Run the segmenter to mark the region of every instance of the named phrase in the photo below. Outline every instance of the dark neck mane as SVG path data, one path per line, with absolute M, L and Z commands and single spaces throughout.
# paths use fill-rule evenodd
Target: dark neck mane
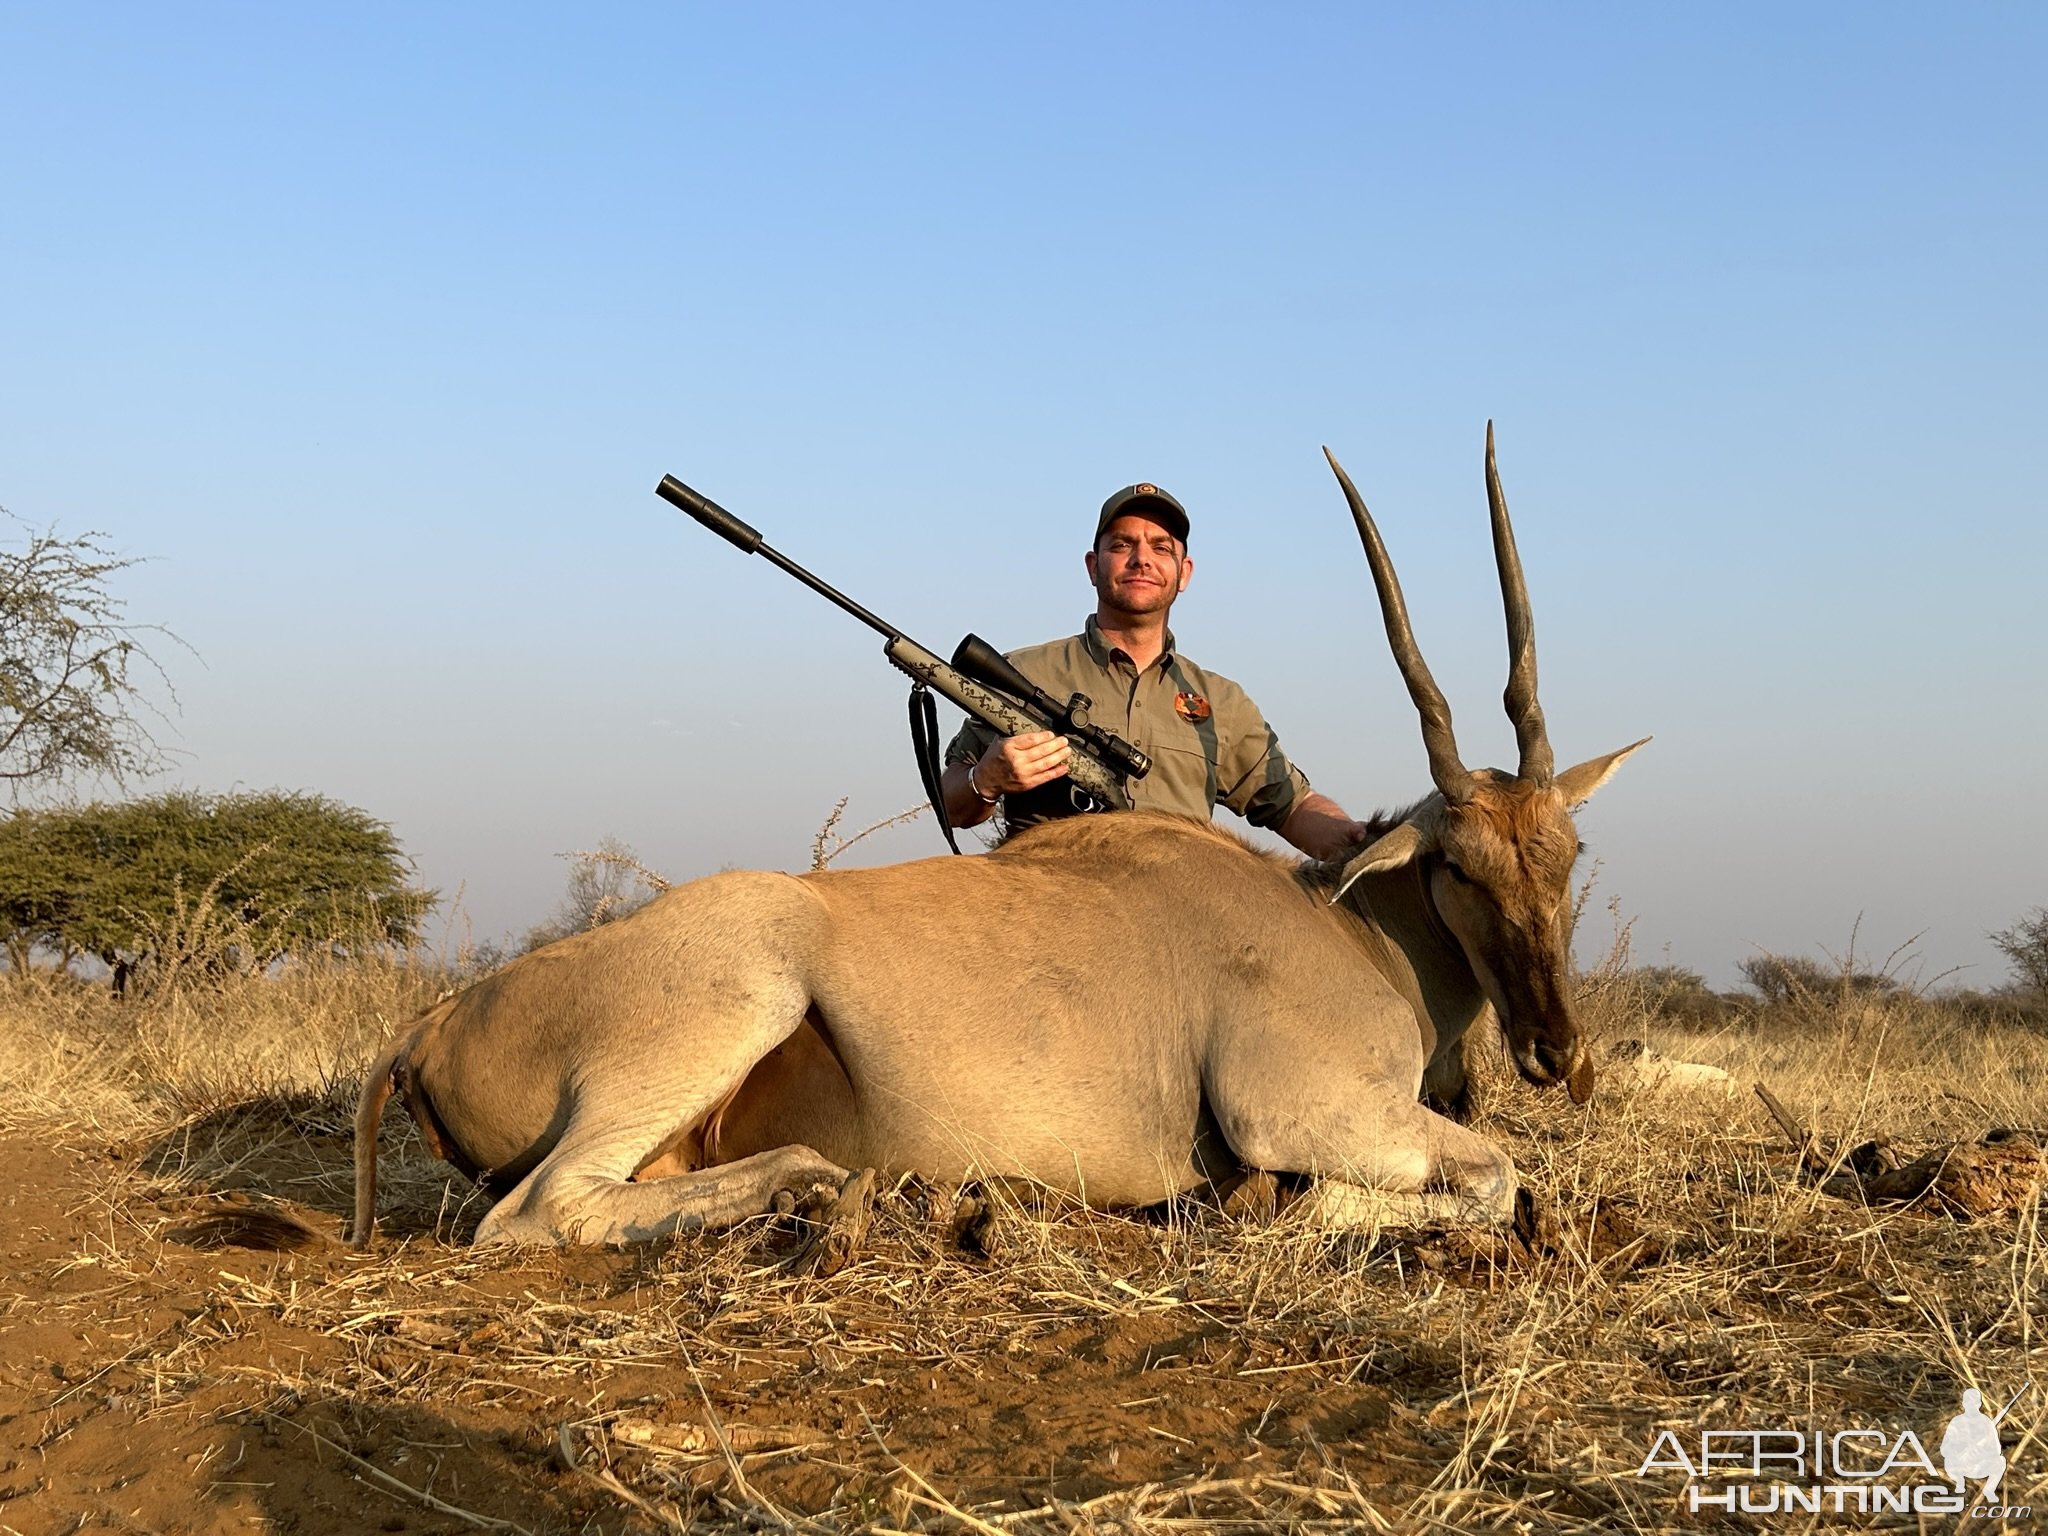
M 1392 810 L 1375 810 L 1365 821 L 1366 830 L 1363 837 L 1327 861 L 1307 861 L 1300 867 L 1300 876 L 1305 885 L 1312 890 L 1330 891 L 1340 884 L 1344 867 L 1358 852 L 1416 815 L 1427 803 L 1430 797 L 1424 796 L 1416 801 Z

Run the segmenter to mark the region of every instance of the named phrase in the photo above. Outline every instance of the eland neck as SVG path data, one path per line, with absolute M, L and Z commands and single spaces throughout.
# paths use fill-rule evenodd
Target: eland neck
M 1350 928 L 1370 963 L 1412 1006 L 1422 1029 L 1425 1054 L 1432 1064 L 1456 1051 L 1459 1042 L 1488 1006 L 1486 995 L 1462 948 L 1437 909 L 1429 891 L 1429 855 L 1401 867 L 1361 878 L 1346 891 L 1332 911 Z M 1341 862 L 1309 867 L 1303 873 L 1318 890 L 1316 899 L 1326 901 L 1342 866 Z

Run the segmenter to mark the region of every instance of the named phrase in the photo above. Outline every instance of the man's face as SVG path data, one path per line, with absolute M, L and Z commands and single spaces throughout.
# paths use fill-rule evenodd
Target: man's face
M 1183 547 L 1165 528 L 1137 514 L 1124 514 L 1104 529 L 1086 559 L 1087 573 L 1104 607 L 1136 617 L 1165 612 L 1187 585 L 1194 568 Z

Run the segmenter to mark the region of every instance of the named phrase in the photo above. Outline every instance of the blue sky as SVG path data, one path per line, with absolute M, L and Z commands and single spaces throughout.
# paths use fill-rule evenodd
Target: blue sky
M 1007 648 L 1071 631 L 1090 605 L 1079 567 L 1094 505 L 1119 484 L 1155 478 L 1190 506 L 1198 574 L 1175 619 L 1188 653 L 1246 684 L 1315 783 L 1358 812 L 1418 795 L 1428 776 L 1346 516 L 1317 449 L 1331 444 L 1375 507 L 1471 760 L 1512 758 L 1479 460 L 1490 416 L 1535 598 L 1545 705 L 1565 761 L 1656 734 L 1582 819 L 1644 959 L 1672 958 L 1723 980 L 1757 948 L 1806 953 L 1918 941 L 1926 972 L 2001 980 L 1986 933 L 2048 898 L 2041 706 L 2043 523 L 2044 12 L 2028 6 L 1544 7 L 539 8 L 0 6 L 0 503 L 34 525 L 100 529 L 149 562 L 125 584 L 133 613 L 175 629 L 177 784 L 318 789 L 383 815 L 480 936 L 524 928 L 556 900 L 566 852 L 614 835 L 678 878 L 732 864 L 797 867 L 835 798 L 862 822 L 917 800 L 898 683 L 864 629 L 690 525 L 650 494 L 664 471 L 692 482 L 937 650 L 972 628 Z M 937 833 L 916 825 L 877 842 L 881 858 L 931 853 Z

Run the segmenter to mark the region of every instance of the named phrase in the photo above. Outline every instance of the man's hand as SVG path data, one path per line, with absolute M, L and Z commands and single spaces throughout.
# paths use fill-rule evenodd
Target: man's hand
M 1035 731 L 997 740 L 983 755 L 973 770 L 973 780 L 981 794 L 999 796 L 1032 789 L 1066 774 L 1072 747 L 1065 737 L 1048 731 Z
M 1311 790 L 1297 805 L 1278 831 L 1280 836 L 1309 857 L 1320 860 L 1332 859 L 1363 843 L 1370 831 L 1370 824 L 1352 819 L 1333 799 Z
M 1071 749 L 1066 737 L 1051 732 L 1036 731 L 998 740 L 972 766 L 955 763 L 945 769 L 940 782 L 951 825 L 962 828 L 978 825 L 994 813 L 993 797 L 1030 789 L 1065 775 Z

